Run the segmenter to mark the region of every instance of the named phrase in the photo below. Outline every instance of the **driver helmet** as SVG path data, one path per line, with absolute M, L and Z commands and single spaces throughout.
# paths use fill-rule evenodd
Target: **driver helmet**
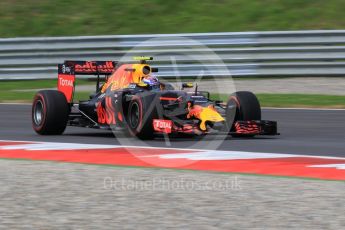
M 149 76 L 144 78 L 143 81 L 144 83 L 150 85 L 148 86 L 152 86 L 159 85 L 160 84 L 158 78 L 156 76 L 152 75 Z

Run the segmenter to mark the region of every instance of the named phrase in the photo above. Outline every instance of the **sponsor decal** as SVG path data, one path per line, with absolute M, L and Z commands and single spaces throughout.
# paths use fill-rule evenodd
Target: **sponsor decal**
M 59 79 L 59 85 L 62 86 L 68 86 L 73 87 L 74 85 L 73 84 L 73 80 L 65 79 L 62 77 L 60 78 Z
M 172 121 L 170 120 L 166 120 L 154 119 L 153 122 L 153 126 L 155 131 L 165 133 L 171 133 L 172 131 Z
M 64 64 L 58 69 L 62 68 L 61 69 L 61 73 L 66 74 L 73 74 L 73 71 L 71 67 L 67 66 Z
M 112 97 L 105 97 L 105 108 L 101 105 L 104 103 L 98 103 L 96 110 L 97 112 L 98 119 L 98 123 L 103 124 L 114 125 L 116 124 L 115 115 L 115 109 L 112 103 L 111 98 Z
M 111 85 L 111 91 L 114 91 L 122 88 L 126 88 L 130 84 L 131 80 L 131 76 L 129 75 L 124 74 L 122 77 L 118 77 L 118 75 L 113 76 L 111 79 L 108 80 L 111 82 L 107 83 Z
M 199 127 L 202 131 L 206 131 L 207 129 L 206 125 L 206 121 L 216 122 L 220 122 L 224 121 L 224 119 L 215 109 L 213 105 L 210 105 L 206 107 L 201 107 L 203 106 L 197 105 L 191 106 L 191 103 L 188 103 L 188 112 L 187 117 L 188 119 L 193 118 L 193 117 L 198 119 L 201 121 Z
M 200 119 L 200 115 L 203 110 L 203 107 L 198 105 L 192 106 L 191 107 L 191 103 L 188 103 L 188 111 L 187 118 L 189 119 L 193 117 Z
M 93 73 L 97 72 L 102 73 L 110 73 L 114 70 L 114 66 L 112 61 L 101 62 L 97 62 L 87 61 L 81 64 L 75 64 L 74 68 L 76 73 Z
M 69 101 L 69 103 L 73 101 L 73 95 L 74 89 L 75 75 L 63 74 L 58 74 L 58 91 L 62 92 L 65 96 L 68 103 Z

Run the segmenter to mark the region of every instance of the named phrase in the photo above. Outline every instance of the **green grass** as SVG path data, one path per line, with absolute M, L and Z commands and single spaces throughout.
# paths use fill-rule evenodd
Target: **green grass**
M 0 102 L 30 102 L 33 98 L 35 93 L 40 89 L 44 89 L 55 88 L 57 85 L 57 80 L 55 79 L 53 80 L 37 80 L 15 81 L 0 81 Z M 89 93 L 85 92 L 77 92 L 75 96 L 77 100 L 84 98 L 88 98 Z M 86 80 L 81 80 L 79 79 L 75 82 L 80 85 L 93 84 Z
M 296 107 L 296 108 L 300 107 L 321 108 L 345 108 L 345 96 L 331 95 L 322 95 L 288 94 L 256 94 L 260 102 L 261 106 L 266 107 Z M 225 100 L 229 97 L 226 95 L 213 95 L 212 99 L 227 101 Z
M 345 108 L 345 96 L 331 95 L 314 95 L 292 94 L 257 94 L 259 100 L 262 106 L 267 107 L 304 107 L 327 108 Z M 0 81 L 0 102 L 31 102 L 34 95 L 39 89 L 56 88 L 56 80 L 37 80 L 33 81 Z M 88 99 L 91 92 L 76 91 L 75 97 L 75 101 L 82 99 Z M 210 97 L 215 100 L 221 100 L 226 101 L 229 95 L 222 94 L 218 95 L 214 94 Z M 96 83 L 91 81 L 77 79 L 76 83 L 80 85 L 92 85 Z
M 308 107 L 329 108 L 345 108 L 345 96 L 331 95 L 314 95 L 292 94 L 258 94 L 259 101 L 262 101 L 262 106 L 271 107 Z
M 2 0 L 0 4 L 0 37 L 34 36 L 81 35 L 124 34 L 168 33 L 195 32 L 244 31 L 318 29 L 345 29 L 345 2 L 341 0 L 259 0 L 205 0 L 201 1 L 195 0 L 184 0 L 180 1 L 172 0 L 102 0 L 98 1 L 86 0 Z

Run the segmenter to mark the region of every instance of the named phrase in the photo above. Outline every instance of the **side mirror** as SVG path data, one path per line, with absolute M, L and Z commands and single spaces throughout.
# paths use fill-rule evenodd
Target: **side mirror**
M 182 83 L 182 89 L 187 88 L 193 88 L 193 86 L 194 88 L 193 83 Z

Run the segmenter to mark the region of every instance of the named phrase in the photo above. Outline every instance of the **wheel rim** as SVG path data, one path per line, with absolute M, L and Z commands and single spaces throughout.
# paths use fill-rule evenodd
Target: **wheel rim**
M 43 113 L 43 104 L 41 100 L 38 100 L 35 105 L 34 110 L 34 120 L 35 124 L 39 126 L 42 123 L 44 114 Z
M 131 106 L 130 111 L 130 125 L 132 129 L 137 128 L 137 127 L 139 123 L 140 118 L 139 107 L 138 103 L 134 102 Z

